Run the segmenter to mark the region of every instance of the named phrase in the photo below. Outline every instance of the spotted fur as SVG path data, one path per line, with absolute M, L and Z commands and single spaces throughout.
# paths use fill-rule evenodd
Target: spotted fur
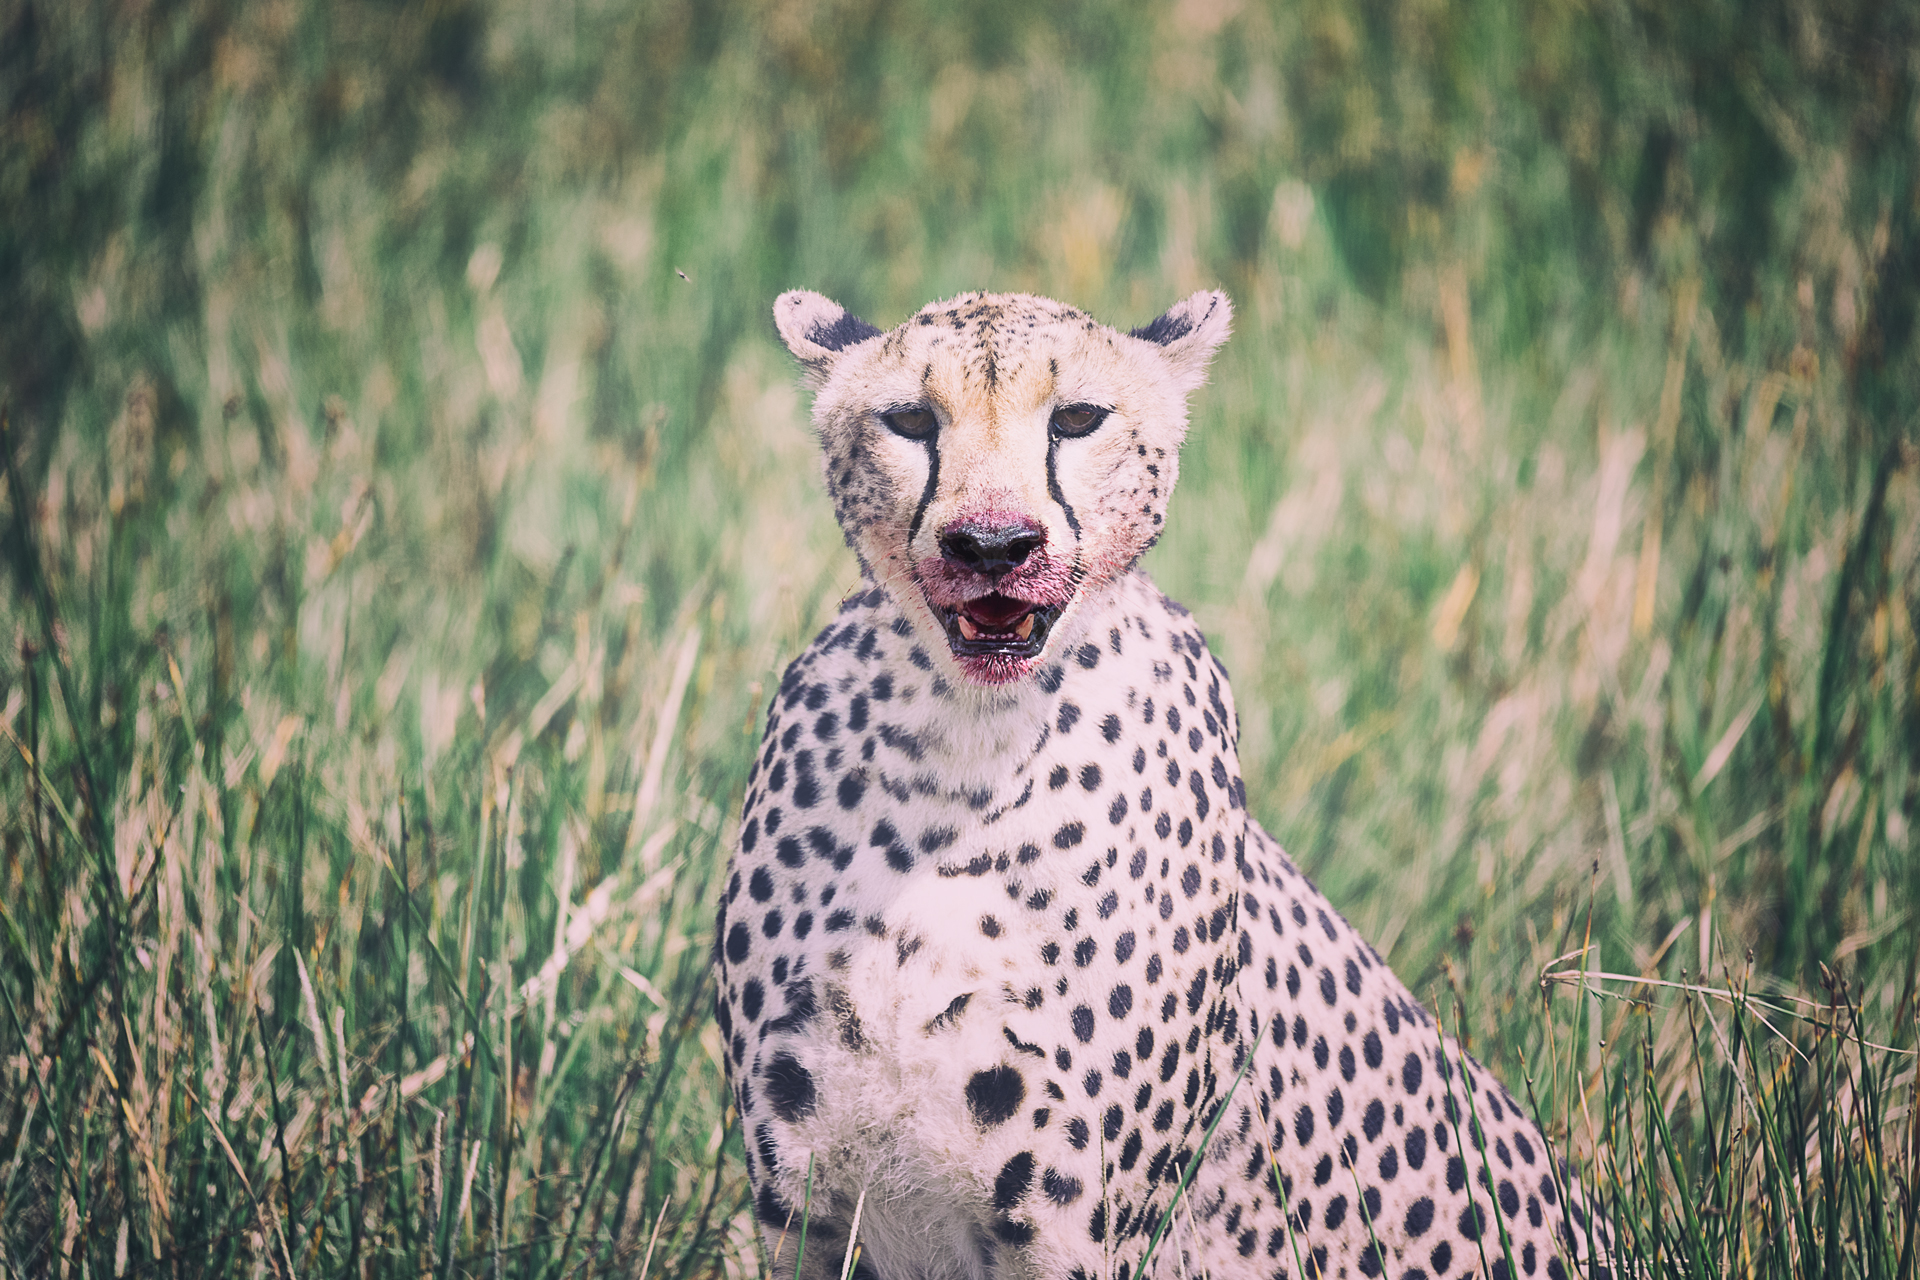
M 776 1276 L 792 1275 L 804 1213 L 807 1277 L 839 1276 L 857 1216 L 861 1275 L 876 1277 L 1113 1277 L 1135 1280 L 1155 1229 L 1165 1235 L 1150 1266 L 1156 1275 L 1564 1278 L 1590 1250 L 1580 1194 L 1507 1090 L 1470 1060 L 1247 812 L 1230 683 L 1190 617 L 1134 567 L 1162 526 L 1193 392 L 1230 323 L 1225 295 L 1202 292 L 1130 335 L 1045 298 L 973 294 L 930 306 L 885 334 L 815 294 L 789 293 L 776 303 L 776 324 L 813 384 L 829 494 L 866 581 L 784 677 L 772 702 L 717 923 L 718 1013 L 759 1215 Z

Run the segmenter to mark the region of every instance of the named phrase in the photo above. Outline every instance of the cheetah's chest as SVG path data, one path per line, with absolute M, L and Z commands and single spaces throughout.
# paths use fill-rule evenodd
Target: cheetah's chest
M 1079 1174 L 1056 1172 L 1058 1186 L 1114 1180 L 1118 1144 L 1101 1159 L 1106 1117 L 1185 1097 L 1182 1114 L 1220 1085 L 1212 1038 L 1227 1016 L 1234 965 L 1236 866 L 1245 826 L 1229 720 L 1217 675 L 1138 615 L 1055 672 L 1044 716 L 1031 716 L 992 753 L 946 732 L 947 698 L 880 622 L 856 614 L 797 664 L 769 717 L 768 748 L 757 765 L 722 926 L 723 1020 L 750 1124 L 758 1111 L 781 1130 L 782 1148 L 830 1152 L 832 1161 L 977 1182 L 1037 1132 L 1053 1131 L 1089 1161 Z

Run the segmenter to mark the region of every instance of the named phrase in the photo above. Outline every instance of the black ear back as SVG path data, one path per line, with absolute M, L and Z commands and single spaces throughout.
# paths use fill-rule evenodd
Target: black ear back
M 1184 391 L 1190 392 L 1203 383 L 1212 354 L 1228 336 L 1231 328 L 1232 306 L 1226 295 L 1218 290 L 1203 290 L 1188 297 L 1145 326 L 1132 330 L 1129 337 L 1156 345 Z
M 1187 314 L 1176 310 L 1162 314 L 1147 325 L 1131 330 L 1129 335 L 1164 347 L 1192 331 L 1194 324 Z
M 807 338 L 816 345 L 831 351 L 837 351 L 880 335 L 882 331 L 849 311 L 842 311 L 838 317 L 829 323 L 817 324 L 807 332 Z

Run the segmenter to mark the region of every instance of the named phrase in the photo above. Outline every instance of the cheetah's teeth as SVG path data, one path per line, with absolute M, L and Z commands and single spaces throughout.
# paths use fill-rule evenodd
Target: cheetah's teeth
M 1031 640 L 1035 625 L 1035 615 L 1030 612 L 1024 615 L 1007 630 L 987 633 L 964 612 L 958 612 L 955 617 L 961 637 L 968 641 L 978 641 L 988 634 L 998 637 L 1010 636 L 1022 642 Z

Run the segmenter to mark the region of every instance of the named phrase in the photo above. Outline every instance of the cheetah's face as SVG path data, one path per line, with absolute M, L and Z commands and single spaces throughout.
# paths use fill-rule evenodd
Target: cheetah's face
M 816 390 L 814 418 L 823 446 L 828 489 L 844 532 L 863 565 L 914 618 L 922 633 L 944 637 L 945 659 L 973 684 L 1003 685 L 1030 675 L 1067 631 L 1080 604 L 1124 574 L 1159 536 L 1187 424 L 1186 396 L 1203 382 L 1211 354 L 1229 333 L 1231 306 L 1221 292 L 1199 292 L 1142 329 L 1121 333 L 1064 304 L 1028 295 L 975 293 L 931 306 L 884 334 L 819 294 L 795 291 L 775 302 L 776 324 Z

